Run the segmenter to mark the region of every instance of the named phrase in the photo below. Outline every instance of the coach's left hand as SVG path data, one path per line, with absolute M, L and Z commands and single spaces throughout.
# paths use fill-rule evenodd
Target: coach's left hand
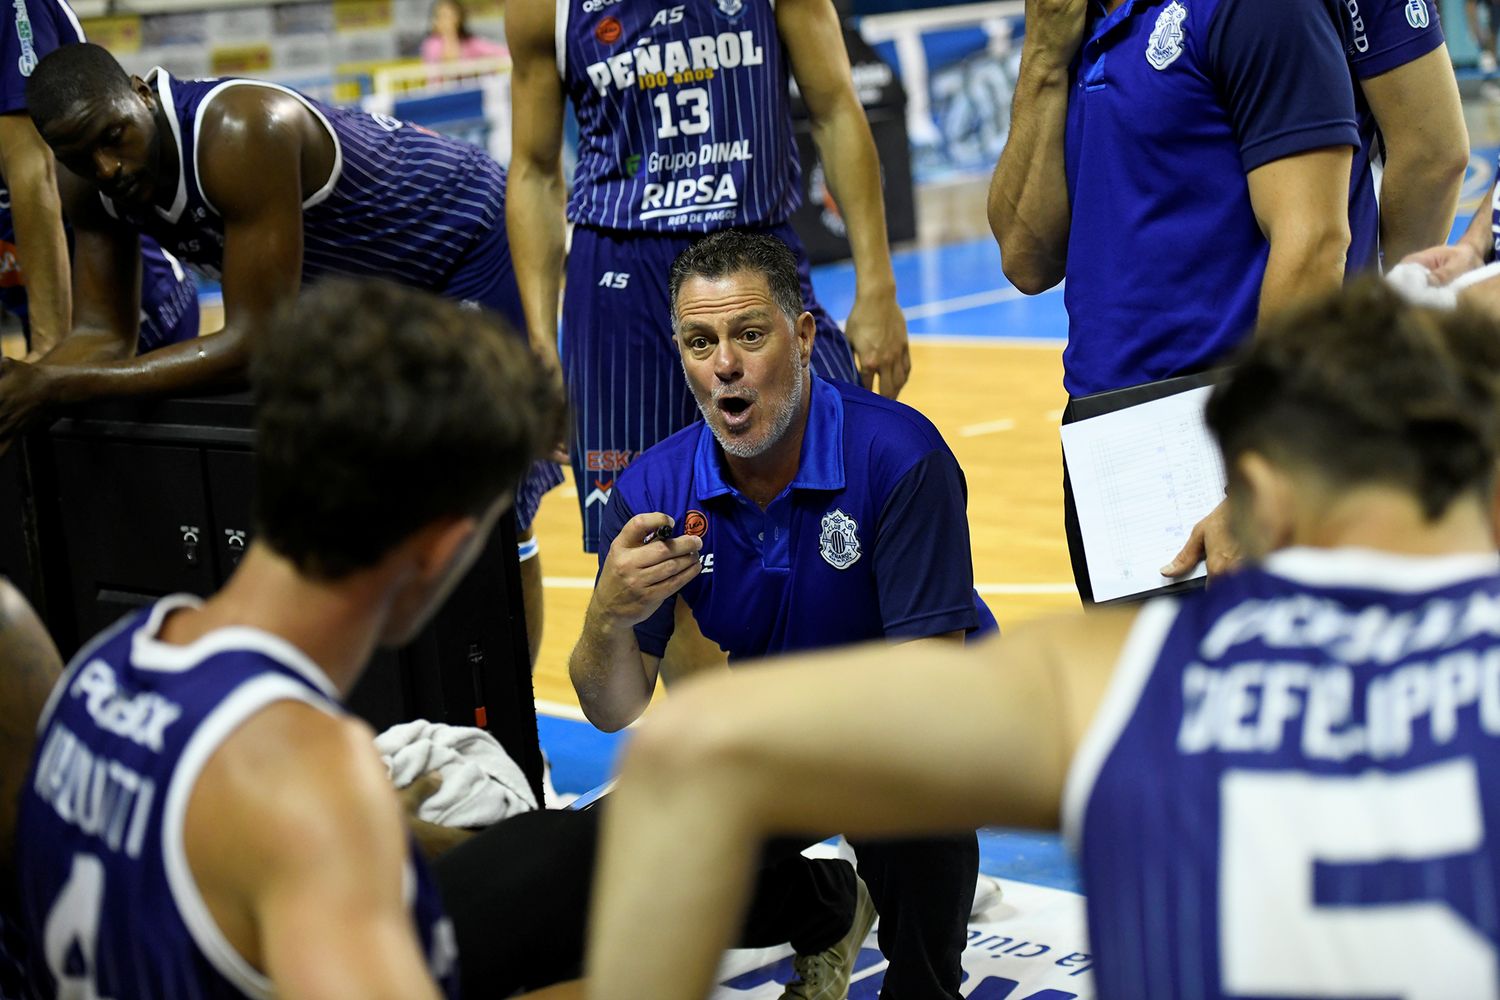
M 909 377 L 911 363 L 906 322 L 892 290 L 887 292 L 858 295 L 845 324 L 845 333 L 855 353 L 863 385 L 868 389 L 875 390 L 878 375 L 878 392 L 888 398 L 896 398 Z
M 1222 501 L 1216 508 L 1196 524 L 1187 542 L 1171 562 L 1161 569 L 1162 576 L 1177 577 L 1190 572 L 1200 560 L 1206 559 L 1209 578 L 1234 569 L 1244 557 L 1229 527 L 1227 501 Z
M 48 375 L 46 367 L 12 359 L 0 360 L 0 446 L 19 433 L 37 412 L 49 402 Z

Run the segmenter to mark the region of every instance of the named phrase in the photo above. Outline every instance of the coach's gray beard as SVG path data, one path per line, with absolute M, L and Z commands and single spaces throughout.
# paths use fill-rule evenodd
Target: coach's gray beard
M 791 354 L 792 389 L 782 403 L 770 417 L 770 423 L 764 436 L 758 441 L 747 441 L 729 437 L 714 421 L 715 404 L 722 393 L 717 385 L 707 401 L 695 391 L 695 401 L 719 444 L 727 454 L 739 458 L 754 458 L 764 453 L 783 437 L 801 406 L 807 380 L 805 376 L 807 368 L 795 350 Z M 757 390 L 755 401 L 759 401 L 760 395 Z

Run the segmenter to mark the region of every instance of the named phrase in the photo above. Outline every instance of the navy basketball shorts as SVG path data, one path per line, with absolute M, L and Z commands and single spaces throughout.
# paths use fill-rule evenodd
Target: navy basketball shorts
M 501 315 L 519 337 L 526 337 L 525 320 L 503 223 L 498 221 L 495 226 L 483 232 L 465 254 L 440 293 L 445 297 L 482 306 Z M 562 469 L 554 462 L 536 461 L 516 489 L 515 510 L 519 532 L 525 533 L 529 529 L 544 494 L 564 481 Z
M 698 236 L 655 236 L 578 226 L 573 230 L 562 311 L 561 355 L 573 418 L 570 456 L 582 516 L 584 551 L 597 552 L 603 510 L 617 476 L 639 453 L 698 419 L 700 415 L 684 375 L 671 331 L 668 279 L 671 262 Z M 767 230 L 785 241 L 798 257 L 804 304 L 818 322 L 812 360 L 813 371 L 828 380 L 859 381 L 854 359 L 844 334 L 814 298 L 805 251 L 788 224 Z

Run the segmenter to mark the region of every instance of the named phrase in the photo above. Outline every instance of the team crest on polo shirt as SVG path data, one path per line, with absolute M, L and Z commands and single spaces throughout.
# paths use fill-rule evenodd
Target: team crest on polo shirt
M 821 523 L 820 552 L 824 560 L 836 569 L 843 570 L 857 562 L 861 554 L 856 521 L 840 510 L 836 509 L 823 516 Z
M 1179 58 L 1183 50 L 1184 33 L 1183 24 L 1189 12 L 1179 0 L 1174 0 L 1159 15 L 1154 28 L 1148 40 L 1146 59 L 1153 68 L 1159 71 L 1164 70 Z
M 1420 30 L 1429 26 L 1430 20 L 1427 6 L 1424 0 L 1408 0 L 1405 9 L 1405 15 L 1409 24 L 1413 29 Z

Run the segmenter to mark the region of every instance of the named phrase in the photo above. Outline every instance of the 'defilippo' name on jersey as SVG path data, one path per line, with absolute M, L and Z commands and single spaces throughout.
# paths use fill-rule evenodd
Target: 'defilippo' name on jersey
M 580 125 L 579 156 L 568 213 L 573 221 L 604 228 L 652 232 L 706 232 L 734 226 L 772 225 L 784 221 L 798 204 L 800 172 L 791 127 L 787 67 L 776 28 L 773 0 L 701 0 L 676 4 L 651 0 L 563 0 L 557 28 L 559 66 Z

